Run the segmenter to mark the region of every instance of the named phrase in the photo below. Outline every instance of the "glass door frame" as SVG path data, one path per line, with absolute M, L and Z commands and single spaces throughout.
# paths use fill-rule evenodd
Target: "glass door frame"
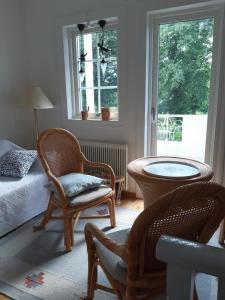
M 213 164 L 213 158 L 215 139 L 215 134 L 217 110 L 219 85 L 219 79 L 221 60 L 222 24 L 224 8 L 224 4 L 219 4 L 215 5 L 209 5 L 200 7 L 192 6 L 185 9 L 174 9 L 149 12 L 148 17 L 147 27 L 146 72 L 146 91 L 145 114 L 145 156 L 153 156 L 157 155 L 156 146 L 157 148 L 157 134 L 156 130 L 157 112 L 158 82 L 158 71 L 159 43 L 159 28 L 161 24 L 199 19 L 210 18 L 214 18 L 213 47 L 212 59 L 211 78 L 209 96 L 209 102 L 207 128 L 205 151 L 205 162 L 211 165 Z

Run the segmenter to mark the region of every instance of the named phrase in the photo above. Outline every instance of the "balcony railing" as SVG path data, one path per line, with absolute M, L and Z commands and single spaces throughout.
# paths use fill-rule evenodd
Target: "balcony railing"
M 183 115 L 178 115 L 160 114 L 159 116 L 158 114 L 157 125 L 157 140 L 168 141 L 182 141 L 182 129 L 183 119 Z
M 164 114 L 159 114 L 157 122 L 157 155 L 182 156 L 202 161 L 204 161 L 205 151 L 206 138 L 207 124 L 207 115 L 186 115 Z

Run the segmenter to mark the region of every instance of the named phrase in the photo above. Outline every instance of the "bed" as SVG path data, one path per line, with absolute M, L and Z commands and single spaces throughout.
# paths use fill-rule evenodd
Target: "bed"
M 34 217 L 46 210 L 48 202 L 49 194 L 48 190 L 44 187 L 48 181 L 46 176 L 42 168 L 40 161 L 37 159 L 33 164 L 29 171 L 27 175 L 20 179 L 11 177 L 0 176 L 0 237 L 4 235 Z M 0 140 L 0 160 L 10 149 L 24 149 L 6 140 Z

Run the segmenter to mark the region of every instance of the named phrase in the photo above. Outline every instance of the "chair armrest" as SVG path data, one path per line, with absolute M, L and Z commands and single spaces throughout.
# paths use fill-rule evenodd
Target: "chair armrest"
M 87 247 L 89 250 L 95 248 L 93 238 L 95 238 L 100 242 L 109 250 L 119 256 L 126 262 L 126 256 L 127 258 L 126 251 L 126 245 L 117 243 L 116 241 L 110 238 L 105 234 L 96 226 L 94 224 L 88 223 L 87 223 L 84 230 L 85 232 L 85 236 L 87 244 Z
M 60 182 L 57 177 L 53 175 L 53 173 L 49 170 L 46 171 L 49 181 L 50 181 L 54 184 L 60 196 L 60 200 L 62 203 L 62 204 L 64 207 L 67 206 L 68 202 L 67 204 L 67 198 L 65 194 L 64 190 Z
M 92 167 L 99 168 L 107 169 L 107 170 L 110 176 L 106 179 L 109 179 L 110 181 L 110 188 L 111 186 L 112 190 L 115 190 L 115 174 L 111 166 L 105 163 L 94 162 L 90 161 L 85 158 L 84 159 L 84 164 L 88 164 L 87 165 Z

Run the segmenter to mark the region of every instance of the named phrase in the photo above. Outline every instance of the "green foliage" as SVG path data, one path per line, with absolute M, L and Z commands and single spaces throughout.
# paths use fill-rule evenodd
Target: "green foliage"
M 159 86 L 158 113 L 185 114 L 200 114 L 207 113 L 208 109 L 208 101 L 212 54 L 213 24 L 214 19 L 206 19 L 190 21 L 179 22 L 160 25 L 159 54 Z

